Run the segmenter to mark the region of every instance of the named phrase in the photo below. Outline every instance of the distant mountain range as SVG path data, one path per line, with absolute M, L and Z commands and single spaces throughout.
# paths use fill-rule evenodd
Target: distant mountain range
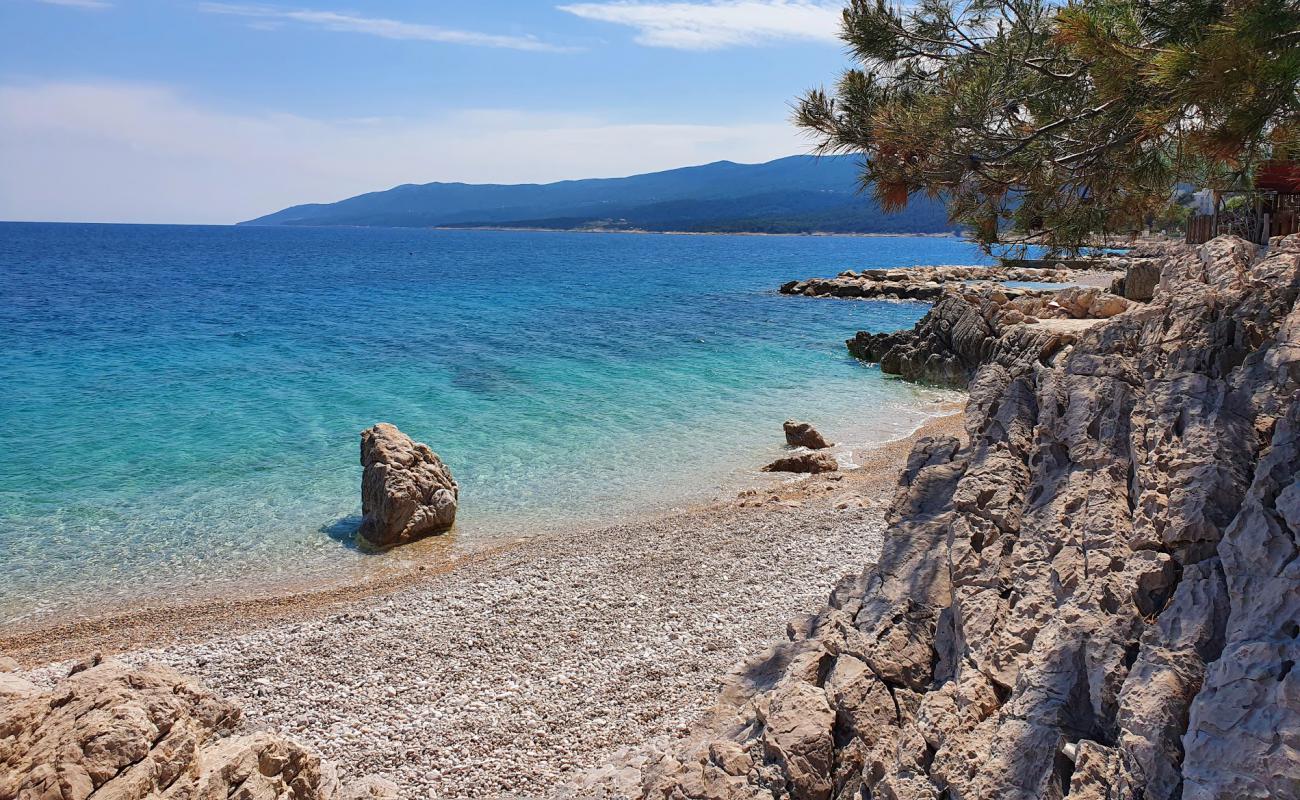
M 546 184 L 511 185 L 450 183 L 408 184 L 331 203 L 294 206 L 241 224 L 252 225 L 535 228 L 565 230 L 633 230 L 698 232 L 833 233 L 938 233 L 954 231 L 941 202 L 916 198 L 903 213 L 885 215 L 868 195 L 858 191 L 858 160 L 851 156 L 794 156 L 752 166 L 725 161 L 621 178 L 573 180 Z

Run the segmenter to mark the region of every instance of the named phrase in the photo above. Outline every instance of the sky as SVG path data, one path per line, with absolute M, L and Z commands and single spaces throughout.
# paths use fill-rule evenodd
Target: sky
M 134 0 L 0 0 L 0 220 L 227 224 L 303 202 L 327 202 L 400 184 L 445 181 L 517 183 L 625 175 L 721 160 L 751 163 L 807 151 L 810 143 L 789 123 L 790 103 L 806 89 L 831 82 L 847 60 L 837 34 L 841 0 L 302 0 L 298 3 Z

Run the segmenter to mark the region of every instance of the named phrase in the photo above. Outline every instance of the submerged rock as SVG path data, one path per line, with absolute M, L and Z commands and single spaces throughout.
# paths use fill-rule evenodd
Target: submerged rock
M 837 460 L 830 454 L 818 452 L 810 452 L 779 458 L 761 469 L 765 472 L 821 473 L 836 471 L 839 469 Z
M 783 423 L 784 434 L 787 444 L 793 447 L 805 447 L 811 449 L 824 449 L 833 446 L 810 423 L 793 420 L 788 420 Z
M 454 522 L 458 506 L 458 486 L 450 470 L 427 445 L 415 442 L 391 424 L 379 423 L 361 434 L 362 494 L 363 520 L 358 534 L 367 541 L 378 546 L 390 546 L 449 529 Z

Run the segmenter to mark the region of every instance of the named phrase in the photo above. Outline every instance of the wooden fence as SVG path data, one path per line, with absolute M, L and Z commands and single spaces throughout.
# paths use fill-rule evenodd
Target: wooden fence
M 1188 220 L 1186 242 L 1190 244 L 1202 244 L 1215 237 L 1217 230 L 1217 215 L 1201 214 L 1193 214 Z
M 1234 234 L 1259 244 L 1266 245 L 1271 237 L 1290 235 L 1300 231 L 1300 211 L 1295 204 L 1296 196 L 1287 196 L 1269 211 L 1260 209 L 1223 212 L 1219 214 L 1192 214 L 1187 225 L 1186 243 L 1201 244 L 1219 235 Z

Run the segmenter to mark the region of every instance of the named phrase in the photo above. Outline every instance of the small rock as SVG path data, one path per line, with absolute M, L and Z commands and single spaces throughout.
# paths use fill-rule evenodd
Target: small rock
M 337 800 L 396 800 L 401 796 L 399 787 L 391 781 L 375 776 L 370 776 L 344 786 Z
M 810 423 L 793 420 L 786 420 L 783 425 L 785 437 L 787 444 L 793 447 L 805 447 L 811 449 L 823 449 L 831 447 L 831 443 L 826 440 Z
M 835 458 L 829 454 L 818 452 L 810 452 L 787 457 L 779 458 L 761 469 L 765 472 L 780 472 L 809 473 L 813 474 L 838 471 L 839 467 Z
M 38 687 L 25 679 L 11 672 L 0 672 L 0 698 L 9 699 L 23 697 L 36 692 Z
M 67 675 L 71 676 L 99 665 L 102 661 L 102 654 L 99 650 L 94 652 L 73 664 L 69 669 Z

